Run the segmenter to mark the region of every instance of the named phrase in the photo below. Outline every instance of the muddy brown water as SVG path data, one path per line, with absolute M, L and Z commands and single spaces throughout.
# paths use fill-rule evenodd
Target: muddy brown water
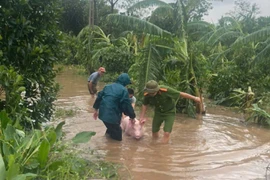
M 170 143 L 168 144 L 161 144 L 153 140 L 151 136 L 151 118 L 149 118 L 145 125 L 146 129 L 146 135 L 139 141 L 123 135 L 123 141 L 119 142 L 109 139 L 104 136 L 105 128 L 101 121 L 92 119 L 92 107 L 94 99 L 90 97 L 86 86 L 87 78 L 76 74 L 73 69 L 67 69 L 57 76 L 56 80 L 62 87 L 58 99 L 56 103 L 57 107 L 76 110 L 77 112 L 75 117 L 65 119 L 64 131 L 66 132 L 67 138 L 71 138 L 81 131 L 95 131 L 96 135 L 92 138 L 90 142 L 84 145 L 85 151 L 94 150 L 96 154 L 103 157 L 107 161 L 119 163 L 125 167 L 120 173 L 122 179 L 147 180 L 218 180 L 222 179 L 227 180 L 253 180 L 270 179 L 269 173 L 266 168 L 270 162 L 269 154 L 270 144 L 270 130 L 254 125 L 247 125 L 241 122 L 241 115 L 234 112 L 227 111 L 226 109 L 217 107 L 207 109 L 207 114 L 202 117 L 198 116 L 196 120 L 181 114 L 177 116 L 174 125 Z M 98 88 L 101 89 L 104 84 L 100 82 Z M 139 109 L 136 109 L 136 113 L 139 114 Z

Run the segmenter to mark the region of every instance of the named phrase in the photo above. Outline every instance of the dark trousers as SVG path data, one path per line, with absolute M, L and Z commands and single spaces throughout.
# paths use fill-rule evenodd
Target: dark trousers
M 114 124 L 108 123 L 103 121 L 104 125 L 107 127 L 106 134 L 108 134 L 111 138 L 115 140 L 122 141 L 122 130 L 120 126 L 120 124 Z

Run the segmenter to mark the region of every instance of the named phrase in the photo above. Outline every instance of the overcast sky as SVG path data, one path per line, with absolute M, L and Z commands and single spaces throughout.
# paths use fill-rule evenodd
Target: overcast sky
M 220 18 L 227 13 L 232 10 L 234 10 L 234 4 L 235 0 L 223 0 L 223 2 L 220 0 L 212 0 L 212 3 L 213 9 L 209 11 L 209 15 L 205 17 L 204 16 L 204 20 L 209 22 L 216 23 L 217 23 Z M 258 6 L 260 10 L 260 16 L 270 16 L 270 0 L 245 0 L 252 4 L 256 3 Z M 176 0 L 164 0 L 162 1 L 169 2 L 176 2 Z
M 221 16 L 232 10 L 234 10 L 234 0 L 223 0 L 223 2 L 215 1 L 212 3 L 213 9 L 209 11 L 209 15 L 205 17 L 204 16 L 204 20 L 209 22 L 216 23 Z M 248 0 L 251 4 L 256 3 L 258 6 L 260 10 L 260 12 L 259 16 L 270 16 L 270 0 Z
M 204 17 L 204 20 L 213 23 L 217 23 L 218 21 L 221 17 L 227 15 L 225 14 L 233 10 L 234 10 L 234 4 L 235 0 L 222 0 L 224 1 L 218 0 L 210 0 L 212 3 L 213 9 L 209 10 L 208 14 L 210 15 Z M 245 0 L 252 4 L 256 3 L 258 6 L 260 10 L 260 12 L 259 16 L 270 16 L 270 0 Z M 174 2 L 175 4 L 176 0 L 161 0 L 168 3 Z M 123 0 L 119 0 L 120 3 Z

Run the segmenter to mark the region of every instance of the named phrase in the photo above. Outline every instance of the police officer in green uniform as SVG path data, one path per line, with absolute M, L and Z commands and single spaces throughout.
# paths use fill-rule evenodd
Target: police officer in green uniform
M 168 143 L 172 129 L 176 113 L 176 104 L 179 98 L 180 97 L 190 99 L 198 103 L 200 103 L 200 98 L 198 97 L 193 96 L 187 93 L 181 92 L 167 86 L 162 86 L 164 85 L 159 86 L 157 82 L 153 80 L 149 80 L 151 81 L 148 81 L 144 89 L 144 98 L 143 105 L 141 111 L 140 117 L 140 121 L 145 121 L 145 114 L 147 109 L 147 105 L 151 105 L 155 107 L 153 120 L 152 125 L 152 134 L 153 138 L 158 138 L 161 124 L 164 122 L 164 129 L 163 127 L 164 133 L 163 140 L 161 140 L 165 143 Z

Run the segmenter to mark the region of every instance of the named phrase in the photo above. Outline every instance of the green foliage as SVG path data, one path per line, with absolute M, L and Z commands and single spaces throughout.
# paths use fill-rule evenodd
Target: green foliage
M 213 98 L 214 100 L 218 100 L 219 103 L 223 102 L 224 98 L 228 97 L 230 93 L 231 92 L 235 89 L 237 88 L 241 88 L 243 89 L 246 85 L 246 83 L 242 81 L 242 83 L 239 83 L 239 77 L 241 73 L 237 67 L 233 66 L 229 66 L 229 67 L 221 69 L 218 74 L 213 74 L 211 79 L 210 80 L 210 84 L 208 88 L 208 92 L 210 93 L 210 98 Z
M 90 0 L 59 0 L 61 3 L 61 5 L 63 12 L 61 15 L 60 22 L 60 27 L 63 32 L 76 36 L 78 35 L 83 28 L 89 24 L 89 9 L 90 5 L 89 4 Z M 107 15 L 111 14 L 111 6 L 109 6 L 106 0 L 94 0 L 94 25 L 98 26 L 102 28 L 104 32 L 109 33 L 119 34 L 120 31 L 121 33 L 121 28 L 115 28 L 111 26 L 110 22 L 107 21 Z M 117 13 L 119 11 L 115 9 L 114 8 L 113 13 Z
M 256 5 L 252 10 L 250 5 L 243 3 L 237 2 L 239 8 L 233 16 L 223 17 L 217 26 L 201 21 L 202 16 L 211 8 L 211 2 L 204 0 L 194 0 L 189 1 L 183 0 L 178 0 L 174 3 L 169 4 L 162 1 L 141 1 L 129 7 L 128 12 L 132 16 L 127 16 L 112 14 L 108 16 L 108 23 L 114 28 L 109 28 L 114 37 L 106 34 L 107 29 L 102 29 L 95 27 L 93 29 L 85 28 L 79 35 L 79 50 L 75 58 L 87 68 L 89 73 L 97 69 L 100 65 L 105 66 L 109 73 L 102 80 L 109 81 L 114 81 L 116 74 L 127 70 L 133 80 L 137 95 L 139 101 L 142 96 L 142 90 L 147 80 L 154 79 L 164 84 L 169 85 L 175 88 L 197 96 L 199 95 L 198 88 L 207 88 L 211 98 L 214 98 L 219 104 L 245 106 L 244 98 L 248 87 L 251 86 L 258 99 L 264 91 L 269 91 L 270 86 L 268 82 L 270 78 L 268 74 L 269 64 L 269 29 L 267 26 L 269 18 L 255 18 L 256 10 Z M 157 7 L 146 21 L 133 16 L 139 9 L 156 6 Z M 183 100 L 178 104 L 180 108 L 186 108 L 185 112 L 191 112 L 193 107 L 193 102 Z M 118 31 L 129 30 L 120 35 L 126 34 L 120 38 L 117 38 L 118 32 Z
M 162 76 L 164 75 L 160 72 L 162 72 L 163 63 L 163 56 L 162 52 L 166 53 L 164 49 L 170 49 L 166 45 L 167 42 L 171 42 L 158 37 L 159 36 L 151 36 L 147 35 L 143 37 L 143 42 L 141 43 L 145 45 L 141 49 L 139 54 L 136 58 L 135 62 L 131 67 L 129 71 L 130 76 L 134 78 L 133 81 L 138 91 L 140 97 L 143 97 L 143 90 L 145 85 L 147 81 L 151 80 L 155 80 L 157 81 L 162 80 Z
M 127 47 L 116 47 L 114 46 L 100 56 L 101 60 L 101 65 L 105 67 L 106 67 L 106 71 L 113 73 L 113 72 L 115 73 L 128 72 L 128 71 L 130 67 L 134 62 L 134 58 L 132 54 L 125 48 Z
M 270 99 L 269 92 L 264 93 L 260 94 L 262 95 L 256 96 L 257 97 L 253 102 L 252 107 L 249 107 L 246 111 L 247 116 L 246 121 L 251 122 L 253 122 L 264 125 L 270 125 Z
M 63 108 L 57 108 L 54 113 L 55 118 L 63 118 L 72 117 L 76 115 L 76 110 L 70 109 L 67 110 Z
M 267 17 L 258 17 L 256 20 L 258 25 L 256 26 L 256 30 L 254 31 L 257 31 L 263 28 L 268 27 L 270 26 L 270 17 L 269 16 Z
M 73 139 L 72 138 L 73 143 L 77 144 L 78 143 L 84 143 L 88 142 L 91 138 L 93 136 L 97 133 L 93 132 L 90 132 L 85 131 L 81 132 L 77 134 L 76 135 Z
M 107 83 L 111 83 L 116 81 L 119 75 L 118 73 L 105 73 L 101 79 L 101 81 Z
M 209 83 L 208 90 L 210 97 L 217 101 L 216 103 L 228 106 L 235 106 L 239 107 L 243 110 L 246 111 L 247 106 L 249 106 L 251 102 L 247 101 L 247 88 L 251 86 L 255 95 L 254 103 L 259 102 L 264 93 L 269 91 L 270 87 L 268 82 L 270 78 L 269 73 L 265 70 L 269 68 L 268 64 L 269 58 L 269 27 L 267 27 L 268 18 L 260 18 L 256 19 L 255 15 L 258 9 L 254 4 L 251 8 L 251 4 L 243 1 L 236 1 L 237 6 L 231 17 L 224 17 L 219 20 L 220 25 L 210 33 L 207 34 L 201 38 L 200 42 L 204 41 L 208 43 L 213 50 L 206 50 L 213 53 L 209 57 L 209 59 L 212 64 L 213 75 Z M 259 115 L 261 111 L 257 110 L 253 109 L 248 111 L 248 113 L 252 112 L 252 117 Z M 262 105 L 260 108 L 264 109 L 267 105 Z M 261 24 L 255 23 L 262 20 Z
M 59 179 L 69 179 L 78 180 L 87 178 L 87 175 L 90 167 L 87 165 L 88 161 L 78 156 L 77 152 L 74 151 L 70 152 L 64 152 L 66 151 L 62 152 L 61 156 L 55 157 L 55 153 L 52 158 L 53 160 L 48 166 L 46 178 L 54 180 Z
M 32 123 L 30 118 L 29 117 L 30 108 L 29 110 L 26 106 L 30 104 L 26 98 L 25 100 L 25 88 L 21 85 L 23 85 L 23 80 L 22 76 L 18 75 L 13 68 L 8 69 L 4 66 L 0 66 L 0 85 L 3 89 L 5 95 L 4 99 L 0 99 L 2 106 L 0 110 L 5 110 L 8 115 L 13 119 L 13 124 L 17 126 L 20 124 L 23 125 L 27 123 Z
M 112 73 L 116 73 L 127 72 L 129 68 L 134 62 L 133 49 L 132 45 L 126 38 L 122 37 L 115 39 L 111 38 L 110 35 L 106 35 L 99 27 L 95 26 L 94 28 L 85 27 L 80 33 L 78 37 L 80 44 L 80 48 L 76 56 L 87 68 L 90 73 L 95 71 L 100 66 L 104 66 L 107 72 Z
M 56 126 L 55 130 L 56 134 L 55 138 L 58 140 L 60 140 L 62 137 L 63 132 L 62 134 L 62 128 L 65 123 L 65 121 L 63 121 L 61 122 Z
M 113 163 L 110 163 L 102 161 L 95 163 L 95 166 L 96 172 L 100 172 L 98 173 L 102 175 L 96 175 L 93 177 L 98 177 L 103 178 L 101 177 L 108 179 L 119 179 L 119 174 L 118 176 L 117 170 L 119 167 L 120 166 Z
M 256 122 L 256 123 L 265 125 L 266 123 L 269 127 L 270 123 L 270 116 L 269 112 L 266 111 L 258 106 L 258 104 L 252 104 L 253 108 L 249 109 L 251 110 L 251 114 L 248 118 L 247 121 L 249 121 Z
M 72 64 L 73 65 L 78 65 L 80 61 L 76 58 L 76 54 L 78 50 L 79 46 L 79 42 L 76 36 L 74 36 L 71 34 L 63 34 L 63 40 L 61 44 L 61 47 L 63 51 L 61 51 L 63 54 L 63 58 L 61 59 L 61 63 L 68 65 Z
M 79 42 L 78 49 L 77 54 L 76 52 L 75 58 L 78 59 L 79 63 L 80 64 L 84 66 L 87 70 L 88 74 L 89 74 L 95 71 L 100 65 L 99 59 L 94 59 L 92 58 L 94 49 L 95 49 L 94 45 L 95 43 L 94 38 L 96 35 L 95 31 L 99 31 L 100 30 L 98 27 L 94 26 L 94 28 L 89 28 L 91 27 L 87 26 L 81 30 L 77 37 Z M 106 37 L 104 37 L 105 41 L 104 45 L 105 43 L 106 45 Z
M 117 177 L 117 166 L 106 162 L 93 162 L 83 157 L 79 156 L 79 151 L 71 148 L 71 144 L 65 144 L 61 141 L 62 137 L 62 129 L 64 122 L 59 123 L 55 128 L 51 126 L 46 127 L 44 130 L 34 130 L 26 132 L 12 125 L 12 121 L 4 111 L 0 111 L 0 118 L 1 123 L 0 130 L 0 179 L 5 179 L 9 180 L 14 179 L 32 179 L 36 178 L 41 179 L 75 179 L 100 178 L 108 178 Z M 73 139 L 73 143 L 87 143 L 94 134 L 95 136 L 95 132 L 80 132 Z
M 33 102 L 28 108 L 32 111 L 29 118 L 33 120 L 34 127 L 38 128 L 40 122 L 48 121 L 52 114 L 53 107 L 52 102 L 55 100 L 57 89 L 54 82 L 55 73 L 53 69 L 53 64 L 58 60 L 59 46 L 59 33 L 57 25 L 60 12 L 60 7 L 57 0 L 47 0 L 45 1 L 5 1 L 1 4 L 0 13 L 1 20 L 0 23 L 0 33 L 2 38 L 0 41 L 0 48 L 2 51 L 2 55 L 0 65 L 11 66 L 23 77 L 23 85 L 26 89 L 25 97 Z M 29 123 L 24 125 L 29 127 Z
M 234 47 L 241 46 L 247 43 L 253 42 L 257 43 L 255 42 L 261 42 L 259 41 L 265 40 L 265 38 L 270 36 L 270 27 L 265 27 L 267 28 L 264 28 L 260 30 L 254 32 L 250 34 L 243 38 L 239 38 L 232 46 Z
M 112 163 L 101 161 L 94 162 L 87 160 L 85 157 L 78 155 L 84 153 L 82 152 L 74 150 L 70 152 L 66 152 L 61 155 L 61 157 L 57 157 L 57 160 L 52 164 L 49 167 L 47 178 L 52 180 L 63 179 L 81 180 L 82 179 L 119 179 L 119 176 L 117 172 L 118 168 L 118 165 Z M 65 162 L 65 164 L 59 163 L 61 162 Z
M 6 174 L 5 165 L 3 159 L 2 154 L 0 154 L 0 180 L 5 180 Z
M 180 82 L 175 82 L 176 86 L 180 85 L 185 87 L 180 89 L 182 90 L 198 96 L 197 81 L 197 77 L 195 73 L 196 65 L 200 64 L 197 59 L 205 59 L 201 53 L 197 54 L 189 50 L 188 43 L 188 36 L 186 36 L 188 32 L 187 24 L 193 20 L 199 21 L 202 17 L 207 12 L 210 7 L 210 3 L 204 0 L 196 1 L 186 1 L 178 0 L 176 3 L 168 4 L 162 1 L 141 1 L 135 4 L 130 8 L 132 11 L 147 7 L 158 6 L 158 8 L 154 11 L 149 19 L 167 29 L 163 24 L 171 21 L 168 19 L 173 19 L 173 23 L 170 27 L 172 26 L 170 33 L 163 29 L 153 24 L 135 17 L 116 15 L 109 15 L 108 18 L 117 25 L 124 25 L 127 29 L 131 29 L 138 33 L 146 33 L 148 34 L 144 37 L 157 35 L 161 37 L 159 41 L 153 42 L 145 40 L 146 38 L 141 41 L 142 46 L 138 57 L 141 59 L 132 66 L 129 72 L 135 77 L 138 84 L 139 92 L 141 92 L 145 84 L 149 79 L 160 80 L 169 79 L 164 76 L 164 67 L 167 67 L 162 59 L 169 59 L 168 62 L 176 61 L 183 66 L 178 67 L 180 73 L 177 75 L 184 81 Z M 189 101 L 186 102 L 188 113 L 193 107 Z M 174 34 L 178 37 L 172 40 L 173 34 Z M 164 18 L 168 18 L 166 20 L 164 23 Z M 145 51 L 147 53 L 141 53 Z M 185 62 L 182 65 L 181 62 Z
M 149 19 L 149 23 L 150 22 L 165 30 L 167 30 L 169 32 L 173 32 L 174 24 L 173 14 L 173 10 L 172 7 L 168 6 L 162 6 L 157 8 L 153 11 L 153 12 Z
M 263 92 L 267 92 L 269 89 L 269 84 L 265 82 L 267 82 L 269 78 L 269 74 L 265 70 L 265 68 L 268 68 L 268 65 L 255 63 L 253 58 L 256 52 L 253 50 L 252 46 L 243 46 L 240 51 L 235 52 L 234 59 L 235 60 L 224 64 L 226 66 L 219 70 L 218 74 L 213 76 L 210 82 L 208 89 L 211 98 L 215 99 L 218 104 L 224 104 L 222 105 L 232 106 L 245 107 L 246 100 L 245 96 L 246 96 L 245 90 L 247 90 L 249 85 L 252 87 L 255 94 L 258 98 Z
M 259 13 L 259 9 L 256 3 L 250 4 L 252 3 L 245 0 L 239 0 L 235 1 L 235 6 L 234 11 L 232 11 L 231 10 L 230 15 L 240 22 L 244 33 L 250 33 L 254 31 L 256 27 L 256 18 L 255 18 Z
M 95 18 L 96 18 L 94 24 L 98 26 L 107 34 L 112 34 L 112 36 L 119 34 L 123 31 L 123 28 L 119 27 L 112 26 L 111 22 L 107 20 L 107 16 L 110 14 L 118 14 L 119 12 L 119 10 L 114 7 L 116 6 L 112 7 L 111 3 L 109 6 L 107 0 L 95 0 L 96 9 L 95 10 L 96 15 Z M 115 1 L 116 4 L 120 3 L 120 0 L 119 2 Z M 113 7 L 113 11 L 112 13 L 112 9 Z M 122 3 L 124 3 L 123 0 Z
M 135 17 L 129 16 L 120 15 L 114 14 L 110 14 L 107 19 L 118 26 L 124 25 L 127 29 L 125 30 L 129 30 L 131 29 L 137 32 L 144 33 L 149 33 L 154 35 L 165 36 L 170 36 L 171 34 L 170 32 L 166 31 L 155 25 L 149 22 L 141 20 L 141 19 Z
M 88 24 L 89 4 L 87 0 L 79 0 L 81 1 L 75 0 L 60 0 L 61 2 L 61 6 L 63 10 L 63 12 L 60 19 L 60 24 L 61 30 L 67 33 L 73 32 L 71 33 L 75 35 L 75 36 Z
M 49 135 L 55 133 L 54 129 L 49 129 L 45 132 L 41 132 L 40 130 L 34 130 L 28 133 L 25 132 L 12 126 L 12 122 L 4 111 L 1 111 L 0 115 L 1 123 L 1 129 L 0 133 L 1 135 L 0 140 L 1 155 L 4 161 L 6 169 L 6 179 L 10 179 L 29 176 L 37 176 L 39 168 L 44 168 L 48 160 L 48 156 L 51 145 L 49 142 L 53 142 L 46 137 L 53 137 Z

